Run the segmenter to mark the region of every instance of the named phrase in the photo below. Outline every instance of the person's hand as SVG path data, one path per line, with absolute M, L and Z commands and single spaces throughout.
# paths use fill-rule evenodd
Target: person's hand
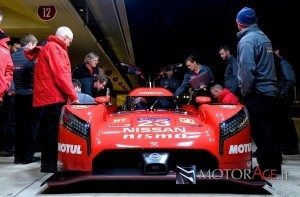
M 207 86 L 208 85 L 202 84 L 204 85 L 200 85 L 199 89 L 201 89 L 206 90 Z
M 281 57 L 280 52 L 278 49 L 273 52 L 277 55 L 276 56 L 280 58 Z
M 9 96 L 14 96 L 15 95 L 15 91 L 13 90 L 9 90 L 7 94 Z
M 78 99 L 74 100 L 70 103 L 73 104 L 79 104 L 80 103 Z

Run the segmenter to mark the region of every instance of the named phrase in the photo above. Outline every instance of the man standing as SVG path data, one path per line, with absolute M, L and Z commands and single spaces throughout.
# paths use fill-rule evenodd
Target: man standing
M 55 36 L 51 35 L 47 38 L 47 42 L 44 47 L 41 48 L 37 56 L 34 74 L 33 99 L 33 106 L 37 108 L 40 111 L 41 119 L 47 119 L 47 125 L 45 130 L 42 130 L 41 137 L 41 172 L 57 172 L 57 163 L 58 125 L 62 107 L 68 102 L 75 103 L 79 103 L 76 93 L 72 84 L 71 75 L 71 65 L 69 60 L 67 48 L 69 47 L 73 39 L 73 33 L 68 27 L 62 26 L 57 29 Z
M 197 76 L 206 72 L 209 74 L 211 79 L 213 79 L 213 75 L 209 67 L 201 64 L 197 63 L 196 59 L 194 55 L 189 55 L 185 61 L 186 66 L 188 67 L 189 71 L 185 73 L 183 81 L 180 86 L 179 86 L 175 92 L 175 96 L 178 96 L 182 94 L 190 85 L 190 80 Z M 206 89 L 206 85 L 209 85 L 207 84 L 200 86 L 199 84 L 199 89 Z
M 12 156 L 12 152 L 8 152 L 8 145 L 7 147 L 8 142 L 7 138 L 11 138 L 12 134 L 11 133 L 7 134 L 6 132 L 7 132 L 6 126 L 10 118 L 11 109 L 5 107 L 9 107 L 11 106 L 9 102 L 10 101 L 9 99 L 7 104 L 4 108 L 2 107 L 3 101 L 3 96 L 7 93 L 9 93 L 9 88 L 12 83 L 13 75 L 13 65 L 9 49 L 7 42 L 11 40 L 9 38 L 2 29 L 0 29 L 0 109 L 1 107 L 0 116 L 0 151 L 3 147 L 3 151 L 0 152 L 0 156 Z M 3 15 L 0 10 L 0 24 L 1 24 L 3 17 Z
M 14 163 L 18 164 L 19 163 L 25 164 L 35 162 L 40 160 L 40 158 L 34 156 L 36 144 L 37 129 L 39 121 L 39 118 L 36 113 L 32 106 L 33 94 L 33 77 L 34 65 L 33 61 L 27 59 L 24 52 L 32 49 L 37 45 L 37 40 L 34 36 L 30 34 L 26 34 L 20 38 L 21 48 L 17 49 L 17 51 L 12 54 L 12 58 L 14 66 L 14 76 L 15 92 L 16 124 L 16 130 L 15 155 L 14 153 L 15 159 Z
M 228 46 L 224 45 L 219 48 L 219 54 L 220 56 L 224 61 L 226 65 L 224 76 L 224 87 L 228 89 L 237 96 L 240 96 L 240 89 L 238 85 L 238 80 L 237 76 L 238 70 L 238 65 L 237 60 L 234 56 L 230 54 L 230 50 L 229 50 Z
M 278 82 L 278 99 L 277 97 L 278 105 L 278 111 L 280 111 L 280 116 L 278 116 L 278 122 L 280 122 L 279 129 L 286 132 L 279 134 L 280 138 L 281 151 L 285 155 L 293 155 L 299 153 L 298 148 L 298 138 L 295 126 L 292 118 L 291 111 L 291 106 L 293 102 L 294 87 L 296 83 L 293 67 L 283 56 L 278 49 L 274 51 L 275 59 L 276 70 Z
M 92 52 L 90 52 L 90 53 L 86 55 L 84 59 L 84 63 L 79 65 L 74 68 L 73 75 L 73 79 L 78 79 L 80 82 L 82 86 L 81 88 L 82 92 L 91 96 L 93 96 L 93 78 L 97 75 L 99 74 L 99 70 L 97 66 L 99 62 L 99 57 L 96 53 Z
M 277 81 L 276 76 L 274 61 L 272 46 L 271 42 L 267 36 L 261 31 L 256 23 L 257 20 L 255 11 L 251 8 L 245 7 L 237 13 L 236 22 L 239 31 L 237 34 L 239 41 L 237 47 L 237 57 L 239 65 L 238 76 L 244 103 L 248 110 L 252 132 L 252 136 L 257 148 L 257 161 L 261 170 L 268 170 L 275 169 L 277 173 L 281 173 L 281 168 L 282 156 L 277 142 L 276 135 L 277 137 L 274 120 L 274 114 L 277 90 L 276 85 Z
M 0 30 L 0 103 L 2 103 L 4 94 L 9 88 L 12 82 L 13 76 L 13 65 L 9 49 L 7 43 L 10 39 L 9 38 L 4 32 L 1 28 Z M 3 15 L 0 10 L 0 22 L 1 24 L 3 17 Z

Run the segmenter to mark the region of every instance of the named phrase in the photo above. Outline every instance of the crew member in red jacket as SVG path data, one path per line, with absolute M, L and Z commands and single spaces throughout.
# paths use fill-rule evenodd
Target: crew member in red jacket
M 10 115 L 6 112 L 10 112 L 10 108 L 8 108 L 12 105 L 8 102 L 12 100 L 6 100 L 7 102 L 7 108 L 5 105 L 2 109 L 3 97 L 6 92 L 7 94 L 13 79 L 13 65 L 9 49 L 7 42 L 10 41 L 9 37 L 7 36 L 6 35 L 2 29 L 0 29 L 0 109 L 1 107 L 0 116 L 0 152 L 0 156 L 12 156 L 12 152 L 10 150 L 12 147 L 13 143 L 11 143 L 13 134 L 12 130 L 7 127 L 8 126 L 9 126 L 8 122 Z M 3 17 L 3 15 L 0 10 L 0 22 L 1 24 Z M 7 96 L 5 99 L 8 98 Z
M 215 85 L 211 87 L 210 91 L 214 98 L 217 99 L 218 103 L 223 103 L 234 104 L 238 104 L 239 102 L 238 98 L 231 92 L 226 88 L 224 88 L 220 85 L 219 84 L 215 84 Z
M 2 29 L 0 29 L 0 103 L 2 103 L 4 94 L 9 88 L 13 78 L 13 65 L 12 60 L 10 54 L 9 48 L 8 47 L 7 42 L 10 41 L 9 37 L 7 36 L 6 35 Z M 0 24 L 2 21 L 3 15 L 0 10 Z
M 47 39 L 46 44 L 38 50 L 36 47 L 33 51 L 38 52 L 36 62 L 34 73 L 33 98 L 33 107 L 36 107 L 40 114 L 40 118 L 47 120 L 46 127 L 41 132 L 41 154 L 41 172 L 57 172 L 57 145 L 59 117 L 60 117 L 62 107 L 68 102 L 75 103 L 79 103 L 76 93 L 72 84 L 71 73 L 71 65 L 69 60 L 67 47 L 69 47 L 73 39 L 73 32 L 67 27 L 58 27 L 55 35 L 50 35 Z

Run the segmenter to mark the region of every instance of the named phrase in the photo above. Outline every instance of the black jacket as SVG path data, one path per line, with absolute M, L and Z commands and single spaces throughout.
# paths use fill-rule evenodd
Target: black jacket
M 225 88 L 228 88 L 231 92 L 237 94 L 235 95 L 239 95 L 240 93 L 240 89 L 238 85 L 238 76 L 237 78 L 238 72 L 238 64 L 237 60 L 234 56 L 230 55 L 226 60 L 226 67 L 224 77 L 224 84 Z
M 16 93 L 17 94 L 25 95 L 29 94 L 33 94 L 33 79 L 34 65 L 33 61 L 30 60 L 25 57 L 24 50 L 22 47 L 15 52 L 11 55 L 13 61 L 14 67 L 14 76 L 13 74 Z
M 93 86 L 93 77 L 99 74 L 99 70 L 97 67 L 93 68 L 92 73 L 89 70 L 86 66 L 86 64 L 81 64 L 77 66 L 76 66 L 73 71 L 72 78 L 74 79 L 78 79 L 81 83 L 81 89 L 82 93 L 85 93 L 91 96 L 93 96 L 92 92 Z
M 276 64 L 276 71 L 278 83 L 277 89 L 278 87 L 278 92 L 279 96 L 283 97 L 287 97 L 292 95 L 294 90 L 293 89 L 296 82 L 295 77 L 294 71 L 292 66 L 285 58 L 281 57 L 277 59 L 275 56 Z

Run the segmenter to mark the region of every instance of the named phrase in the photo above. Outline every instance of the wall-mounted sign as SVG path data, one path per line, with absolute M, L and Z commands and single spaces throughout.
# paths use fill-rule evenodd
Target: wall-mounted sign
M 56 14 L 56 10 L 55 6 L 39 6 L 37 10 L 37 14 L 40 19 L 48 21 L 54 18 Z

